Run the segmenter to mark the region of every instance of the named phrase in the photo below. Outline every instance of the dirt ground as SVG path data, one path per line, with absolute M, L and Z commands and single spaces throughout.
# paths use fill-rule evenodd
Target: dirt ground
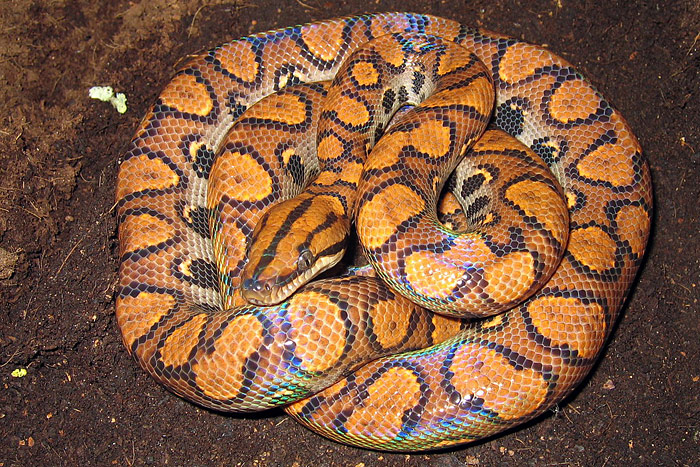
M 0 465 L 301 465 L 697 465 L 700 454 L 699 216 L 700 178 L 700 4 L 695 0 L 663 2 L 587 1 L 361 1 L 300 0 L 281 3 L 268 0 L 224 1 L 3 0 L 0 13 L 0 347 Z M 138 123 L 182 57 L 249 33 L 342 15 L 403 9 L 435 14 L 546 45 L 576 65 L 626 117 L 645 150 L 654 178 L 656 208 L 651 242 L 643 269 L 604 357 L 587 382 L 565 404 L 521 428 L 481 443 L 446 452 L 413 455 L 378 453 L 338 445 L 300 427 L 279 412 L 234 417 L 201 409 L 170 394 L 143 373 L 123 348 L 113 313 L 117 271 L 116 222 L 113 207 L 117 162 Z M 108 104 L 88 98 L 89 87 L 108 84 L 128 96 L 128 111 L 121 116 Z

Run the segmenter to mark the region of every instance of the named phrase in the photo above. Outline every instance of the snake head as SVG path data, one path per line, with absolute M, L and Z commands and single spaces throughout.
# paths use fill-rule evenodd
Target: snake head
M 342 211 L 338 212 L 335 199 L 330 200 L 325 196 L 302 196 L 285 201 L 273 207 L 264 215 L 254 231 L 248 249 L 248 262 L 242 273 L 242 295 L 248 302 L 259 305 L 274 305 L 284 300 L 316 276 L 337 264 L 345 253 L 349 229 L 349 221 Z

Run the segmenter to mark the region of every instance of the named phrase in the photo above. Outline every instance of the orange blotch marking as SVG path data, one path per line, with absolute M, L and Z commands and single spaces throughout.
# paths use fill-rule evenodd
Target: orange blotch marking
M 406 57 L 399 44 L 387 35 L 383 39 L 375 41 L 375 48 L 376 50 L 384 61 L 395 67 L 401 66 L 404 62 Z
M 312 54 L 325 61 L 329 61 L 335 59 L 344 44 L 343 36 L 344 22 L 338 21 L 339 22 L 327 23 L 322 24 L 322 27 L 306 29 L 302 35 L 302 39 Z
M 237 317 L 226 327 L 214 345 L 215 351 L 198 356 L 197 362 L 193 367 L 198 387 L 208 396 L 217 400 L 224 400 L 233 398 L 240 392 L 244 379 L 244 365 L 247 359 L 263 345 L 263 326 L 254 316 L 245 314 Z
M 621 145 L 605 144 L 587 155 L 583 159 L 578 162 L 577 167 L 579 173 L 583 176 L 593 180 L 609 182 L 614 186 L 624 186 L 634 183 L 634 169 L 630 150 Z
M 160 97 L 164 104 L 186 113 L 192 113 L 201 116 L 205 116 L 209 114 L 212 109 L 214 104 L 210 96 L 205 84 L 197 82 L 195 76 L 181 74 L 172 79 L 161 94 Z
M 235 211 L 228 213 L 231 210 L 229 205 L 225 205 L 224 210 L 225 214 L 220 217 L 224 217 L 228 220 L 219 224 L 212 241 L 214 248 L 215 257 L 217 258 L 221 272 L 227 273 L 234 269 L 245 256 L 245 251 L 247 238 L 235 222 Z
M 385 350 L 396 346 L 405 338 L 410 322 L 411 314 L 410 309 L 398 309 L 396 301 L 392 301 L 380 300 L 370 307 L 368 312 L 372 320 L 372 329 L 376 336 L 380 344 Z
M 194 316 L 175 330 L 166 340 L 161 350 L 161 360 L 165 366 L 171 366 L 176 367 L 184 364 L 189 361 L 189 356 L 192 350 L 196 345 L 199 339 L 199 335 L 207 321 L 207 315 L 202 313 Z
M 568 251 L 580 262 L 590 268 L 597 271 L 602 271 L 611 268 L 615 265 L 616 253 L 616 244 L 603 230 L 598 227 L 593 226 L 585 228 L 574 230 L 570 233 Z
M 310 372 L 320 372 L 325 371 L 333 367 L 342 355 L 346 343 L 345 336 L 345 327 L 340 308 L 326 296 L 315 292 L 305 292 L 293 296 L 289 303 L 288 314 L 292 329 L 289 334 L 296 344 L 295 354 L 301 359 L 303 368 Z
M 363 61 L 354 64 L 351 72 L 353 76 L 359 85 L 363 86 L 367 86 L 376 84 L 379 78 L 379 74 L 374 64 L 370 62 Z
M 566 196 L 567 208 L 570 210 L 574 208 L 576 206 L 577 202 L 577 197 L 574 193 L 570 192 L 568 192 L 564 195 Z
M 151 189 L 161 190 L 175 186 L 179 183 L 179 175 L 174 171 L 160 159 L 149 159 L 147 155 L 140 155 L 131 158 L 123 162 L 120 167 L 116 196 L 118 201 L 122 199 L 129 194 Z
M 438 22 L 430 21 L 426 26 L 424 33 L 441 37 L 443 40 L 453 42 L 459 35 L 461 31 L 460 24 L 454 21 L 444 21 Z
M 434 313 L 431 318 L 434 328 L 431 335 L 433 343 L 435 344 L 443 342 L 448 339 L 457 335 L 460 330 L 462 319 L 450 317 Z
M 317 394 L 321 398 L 326 402 L 330 401 L 335 402 L 334 398 L 339 394 L 341 390 L 347 386 L 347 379 L 341 379 L 341 380 L 327 388 Z M 299 416 L 304 408 L 308 403 L 308 399 L 304 399 L 285 407 L 285 411 L 292 416 Z M 306 419 L 314 419 L 314 417 L 322 413 L 326 407 L 322 407 L 322 409 L 303 416 Z
M 405 270 L 406 278 L 415 291 L 421 294 L 440 299 L 443 299 L 450 296 L 465 273 L 460 267 L 448 259 L 447 255 L 442 255 L 427 251 L 420 251 L 412 254 L 405 259 Z
M 182 275 L 186 277 L 190 277 L 192 276 L 190 268 L 192 263 L 192 259 L 190 258 L 185 258 L 179 266 L 179 270 Z
M 368 397 L 357 406 L 344 425 L 350 434 L 356 436 L 370 436 L 384 438 L 393 438 L 401 431 L 403 415 L 405 411 L 415 407 L 419 400 L 421 394 L 420 385 L 412 371 L 402 368 L 392 368 L 386 372 L 367 389 Z
M 197 161 L 197 157 L 199 150 L 202 146 L 205 146 L 205 143 L 201 141 L 195 141 L 190 144 L 189 149 L 189 153 L 192 160 L 196 162 Z
M 582 80 L 578 79 L 564 82 L 559 88 L 555 90 L 549 104 L 549 111 L 552 116 L 560 122 L 567 123 L 579 119 L 583 119 L 595 113 L 600 103 L 600 99 L 590 85 Z
M 626 206 L 621 208 L 616 217 L 618 229 L 618 233 L 623 241 L 627 241 L 632 249 L 634 254 L 641 257 L 644 252 L 651 221 L 647 212 L 640 206 Z
M 534 74 L 536 70 L 545 66 L 555 64 L 564 64 L 564 62 L 551 54 L 551 53 L 536 46 L 522 43 L 517 43 L 508 48 L 501 60 L 499 68 L 499 76 L 502 81 L 509 83 L 514 83 Z
M 380 37 L 393 32 L 404 32 L 410 28 L 409 20 L 402 13 L 397 15 L 392 15 L 387 18 L 376 18 L 371 21 L 370 26 L 370 30 L 372 33 L 372 37 Z
M 398 162 L 402 149 L 410 142 L 409 133 L 403 132 L 392 132 L 384 135 L 376 144 L 371 152 L 365 164 L 366 170 L 373 169 L 379 169 L 388 167 Z
M 289 93 L 277 93 L 269 96 L 256 104 L 246 111 L 244 118 L 268 120 L 280 122 L 289 125 L 297 125 L 305 122 L 307 117 L 307 111 L 306 106 L 299 96 Z
M 459 301 L 452 304 L 454 311 L 435 304 L 436 308 L 444 312 L 470 316 L 483 316 L 483 312 L 477 304 L 484 302 L 481 296 L 481 288 L 464 280 L 465 271 L 462 266 L 466 263 L 479 268 L 486 264 L 491 265 L 497 259 L 478 234 L 464 233 L 455 238 L 453 248 L 441 254 L 425 251 L 413 253 L 405 259 L 405 268 L 406 278 L 417 293 L 443 300 L 451 296 L 455 290 L 459 290 L 464 295 Z
M 330 186 L 337 182 L 340 177 L 337 173 L 329 171 L 322 171 L 313 182 L 316 185 Z
M 333 134 L 329 134 L 322 139 L 318 144 L 317 148 L 318 158 L 321 160 L 333 160 L 341 157 L 344 153 L 344 148 L 342 143 L 338 137 Z
M 604 341 L 606 327 L 604 311 L 600 305 L 596 303 L 585 304 L 576 298 L 547 296 L 532 300 L 528 305 L 527 309 L 538 332 L 551 340 L 553 345 L 560 346 L 567 345 L 578 353 L 582 358 L 594 358 Z
M 428 99 L 420 106 L 428 108 L 455 105 L 472 106 L 481 116 L 489 116 L 493 107 L 493 86 L 490 80 L 484 77 L 479 78 L 470 82 L 467 87 L 462 87 L 455 89 L 448 89 L 435 94 Z M 483 123 L 475 122 L 474 125 L 486 125 Z
M 151 328 L 156 323 L 172 310 L 176 302 L 172 295 L 142 292 L 135 297 L 118 297 L 116 300 L 116 316 L 118 323 L 126 347 L 130 350 L 135 340 L 145 335 Z
M 226 150 L 216 161 L 211 171 L 228 175 L 224 177 L 211 178 L 209 190 L 217 195 L 208 196 L 207 205 L 210 209 L 216 207 L 222 196 L 227 196 L 231 199 L 239 201 L 259 201 L 272 193 L 272 180 L 266 170 L 249 154 L 243 154 L 237 151 L 233 152 Z
M 220 61 L 223 67 L 229 72 L 241 80 L 248 82 L 253 82 L 256 78 L 259 66 L 255 59 L 255 54 L 252 48 L 252 44 L 246 41 L 239 41 L 230 44 L 217 52 L 217 57 Z
M 354 126 L 358 126 L 367 122 L 370 117 L 368 110 L 363 103 L 352 98 L 349 96 L 346 95 L 337 97 L 337 105 L 333 107 L 336 110 L 337 118 L 346 124 Z
M 120 237 L 121 253 L 131 252 L 151 246 L 158 245 L 174 237 L 175 233 L 175 229 L 166 221 L 158 218 L 150 214 L 142 214 L 138 215 L 128 215 L 119 227 Z
M 418 127 L 407 133 L 408 139 L 418 151 L 424 153 L 433 158 L 438 158 L 446 155 L 450 148 L 451 143 L 450 134 L 450 128 L 439 121 L 432 120 L 424 122 Z
M 479 398 L 484 400 L 484 407 L 497 412 L 502 419 L 507 420 L 518 418 L 529 414 L 541 406 L 547 395 L 547 384 L 542 375 L 530 369 L 517 370 L 509 364 L 507 358 L 492 350 L 486 349 L 476 344 L 465 343 L 458 348 L 450 369 L 454 374 L 452 383 L 461 396 L 463 401 L 473 398 Z
M 293 156 L 297 153 L 296 152 L 294 148 L 288 148 L 283 151 L 282 154 L 283 164 L 288 165 L 291 158 Z
M 481 322 L 481 327 L 484 329 L 488 329 L 495 328 L 499 326 L 503 323 L 503 313 L 497 315 L 495 315 Z
M 514 251 L 485 266 L 484 269 L 484 277 L 487 282 L 485 292 L 497 302 L 502 303 L 523 298 L 524 294 L 530 290 L 534 281 L 534 260 L 531 254 L 525 251 Z
M 457 212 L 462 211 L 462 207 L 457 198 L 452 192 L 446 192 L 439 201 L 437 209 L 441 215 L 448 215 L 453 214 Z
M 455 44 L 448 44 L 445 54 L 441 57 L 437 72 L 441 76 L 449 73 L 457 69 L 461 68 L 470 63 L 472 58 L 468 51 L 462 47 Z M 450 40 L 441 35 L 440 35 L 443 39 Z
M 346 164 L 340 174 L 340 180 L 342 180 L 351 183 L 358 183 L 364 167 L 364 165 L 356 162 Z
M 361 206 L 357 218 L 357 229 L 359 237 L 366 248 L 377 248 L 385 243 L 395 231 L 395 227 L 407 219 L 423 211 L 425 205 L 423 199 L 415 192 L 405 185 L 391 185 Z
M 505 194 L 506 198 L 518 206 L 524 211 L 527 216 L 537 218 L 559 243 L 563 242 L 568 231 L 568 217 L 564 205 L 564 201 L 560 193 L 554 190 L 548 185 L 542 182 L 531 180 L 524 180 L 508 187 Z

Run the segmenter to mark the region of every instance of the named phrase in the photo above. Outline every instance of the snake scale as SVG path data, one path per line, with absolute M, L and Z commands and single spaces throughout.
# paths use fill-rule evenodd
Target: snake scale
M 530 420 L 566 397 L 590 371 L 612 329 L 643 256 L 650 227 L 652 195 L 649 171 L 640 147 L 621 115 L 566 61 L 540 47 L 429 15 L 386 13 L 325 21 L 248 36 L 192 58 L 170 81 L 142 121 L 121 163 L 116 193 L 119 225 L 120 267 L 116 315 L 126 348 L 152 377 L 183 398 L 219 411 L 243 412 L 281 406 L 302 424 L 338 442 L 375 449 L 406 451 L 435 449 L 474 441 Z M 354 268 L 336 277 L 308 282 L 343 257 L 353 221 L 362 250 L 373 267 Z

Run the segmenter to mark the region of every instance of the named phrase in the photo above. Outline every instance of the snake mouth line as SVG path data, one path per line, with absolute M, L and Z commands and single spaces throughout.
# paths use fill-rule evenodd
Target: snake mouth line
M 276 305 L 288 298 L 300 288 L 309 282 L 315 277 L 336 265 L 344 255 L 345 251 L 344 249 L 332 255 L 319 257 L 312 268 L 306 270 L 300 273 L 296 272 L 283 278 L 279 276 L 263 284 L 258 282 L 254 282 L 250 284 L 246 284 L 242 290 L 242 294 L 245 299 L 252 304 L 262 306 L 269 306 Z

